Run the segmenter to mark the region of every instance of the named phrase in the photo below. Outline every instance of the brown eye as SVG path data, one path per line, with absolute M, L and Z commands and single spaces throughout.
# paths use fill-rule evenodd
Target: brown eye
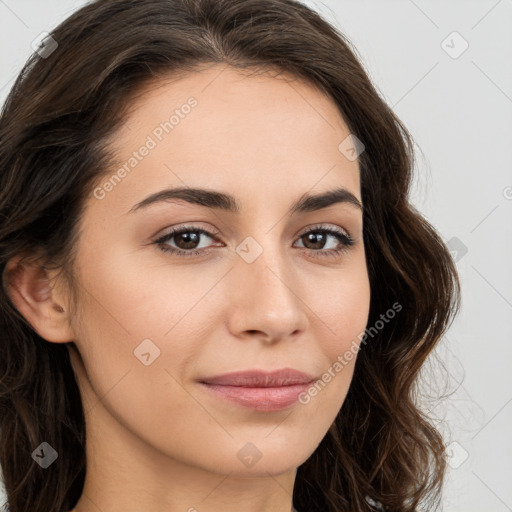
M 187 227 L 185 226 L 172 231 L 155 241 L 155 242 L 163 251 L 185 256 L 196 255 L 202 253 L 206 249 L 202 248 L 198 249 L 198 246 L 204 237 L 215 239 L 213 234 L 203 229 L 191 226 Z M 167 242 L 174 240 L 175 247 Z
M 322 256 L 336 256 L 348 250 L 354 243 L 354 241 L 348 233 L 337 229 L 331 228 L 317 227 L 301 235 L 299 239 L 302 241 L 305 249 L 308 249 Z M 330 238 L 337 240 L 338 244 L 338 247 L 325 250 L 324 249 Z

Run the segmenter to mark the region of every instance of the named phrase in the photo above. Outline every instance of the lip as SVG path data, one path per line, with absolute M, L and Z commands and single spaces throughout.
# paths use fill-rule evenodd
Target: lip
M 285 368 L 273 371 L 256 370 L 258 369 L 229 373 L 212 377 L 202 378 L 201 382 L 208 384 L 245 387 L 276 387 L 310 383 L 315 378 L 311 375 L 291 368 Z
M 236 372 L 200 379 L 199 383 L 216 397 L 246 407 L 267 412 L 281 410 L 290 406 L 297 402 L 300 394 L 307 389 L 315 379 L 312 375 L 290 368 L 269 372 L 261 370 L 252 370 Z

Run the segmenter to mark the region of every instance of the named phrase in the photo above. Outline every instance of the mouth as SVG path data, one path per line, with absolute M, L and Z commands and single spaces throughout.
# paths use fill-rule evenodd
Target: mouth
M 297 403 L 300 395 L 316 380 L 312 375 L 292 369 L 286 369 L 269 372 L 258 370 L 253 370 L 231 373 L 202 379 L 198 381 L 202 387 L 219 399 L 227 401 L 251 409 L 268 412 L 282 410 Z

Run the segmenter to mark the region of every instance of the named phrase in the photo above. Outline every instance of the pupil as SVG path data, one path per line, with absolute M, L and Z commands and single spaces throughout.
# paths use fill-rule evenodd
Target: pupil
M 182 233 L 177 235 L 178 238 L 184 240 L 186 247 L 183 247 L 189 249 L 195 247 L 189 247 L 188 245 L 196 243 L 198 243 L 198 233 L 194 232 L 186 232 L 188 233 Z M 188 234 L 192 233 L 192 235 Z
M 324 242 L 323 237 L 326 236 L 320 233 L 320 234 L 309 233 L 311 234 L 306 235 L 310 241 L 314 244 L 321 246 L 316 248 L 321 248 Z M 315 243 L 315 239 L 319 239 L 316 241 Z

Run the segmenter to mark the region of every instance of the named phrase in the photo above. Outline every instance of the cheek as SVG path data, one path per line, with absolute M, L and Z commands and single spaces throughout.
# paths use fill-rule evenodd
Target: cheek
M 321 338 L 324 349 L 330 360 L 333 361 L 350 347 L 360 343 L 360 339 L 367 325 L 369 315 L 371 292 L 366 266 L 359 265 L 344 269 L 321 280 L 308 281 L 304 286 L 308 291 L 306 304 L 317 314 L 319 326 L 323 328 L 324 334 Z
M 190 374 L 194 359 L 200 351 L 205 338 L 204 329 L 209 329 L 206 313 L 192 307 L 214 283 L 206 283 L 196 290 L 186 287 L 186 281 L 152 282 L 144 272 L 122 272 L 127 269 L 121 265 L 115 266 L 117 272 L 105 275 L 109 267 L 104 259 L 97 265 L 89 267 L 86 282 L 87 291 L 82 290 L 81 307 L 82 316 L 76 342 L 84 364 L 80 385 L 86 413 L 90 412 L 99 428 L 108 428 L 114 418 L 132 433 L 167 452 L 183 458 L 190 457 L 192 440 L 203 437 L 205 426 L 215 429 L 216 425 L 211 416 L 194 400 L 186 389 L 186 381 Z
M 348 391 L 353 375 L 355 365 L 362 339 L 368 322 L 370 303 L 370 287 L 365 268 L 360 272 L 354 272 L 351 277 L 341 277 L 336 286 L 329 285 L 330 293 L 322 297 L 318 296 L 314 311 L 320 311 L 324 335 L 321 339 L 322 350 L 326 357 L 328 363 L 316 387 L 318 394 L 322 393 L 324 388 L 329 388 L 325 397 L 335 409 L 339 409 L 342 405 Z
M 142 253 L 118 250 L 110 244 L 100 257 L 94 257 L 93 251 L 83 251 L 77 278 L 80 282 L 80 319 L 76 342 L 83 359 L 96 395 L 102 396 L 115 387 L 121 403 L 138 404 L 135 409 L 146 403 L 166 407 L 180 408 L 186 398 L 180 385 L 193 373 L 193 363 L 219 315 L 213 309 L 217 300 L 207 300 L 216 293 L 214 287 L 224 273 L 223 269 L 194 272 L 193 265 L 173 268 L 162 259 L 144 257 Z
M 157 257 L 152 254 L 153 248 L 144 248 L 136 252 L 108 246 L 98 259 L 92 251 L 84 251 L 81 262 L 81 274 L 79 278 L 83 284 L 84 297 L 89 313 L 102 328 L 112 332 L 118 333 L 117 337 L 129 337 L 132 343 L 147 338 L 161 338 L 177 328 L 220 278 L 223 274 L 213 269 L 196 272 L 191 265 L 187 266 L 166 262 L 165 256 Z

